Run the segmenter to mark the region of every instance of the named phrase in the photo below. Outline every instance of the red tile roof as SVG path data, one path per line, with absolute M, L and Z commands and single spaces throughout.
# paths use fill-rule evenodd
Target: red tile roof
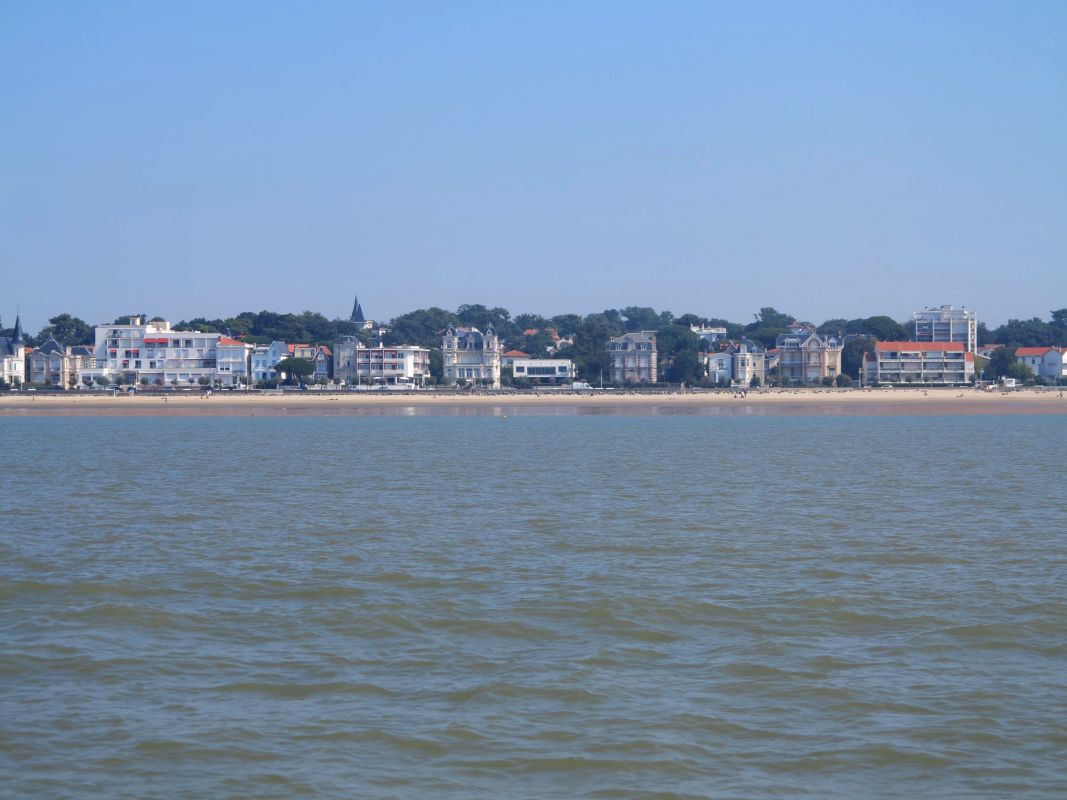
M 221 336 L 218 341 L 218 345 L 225 346 L 244 346 L 244 343 L 225 336 Z
M 530 354 L 517 350 L 512 350 L 507 352 L 503 353 L 502 357 L 511 358 L 528 358 Z
M 1016 350 L 1016 356 L 1042 356 L 1051 351 L 1062 353 L 1063 349 L 1055 347 L 1046 346 L 1044 347 L 1021 347 Z
M 918 352 L 961 352 L 965 350 L 965 345 L 961 342 L 896 342 L 876 342 L 876 350 L 880 352 L 891 351 Z

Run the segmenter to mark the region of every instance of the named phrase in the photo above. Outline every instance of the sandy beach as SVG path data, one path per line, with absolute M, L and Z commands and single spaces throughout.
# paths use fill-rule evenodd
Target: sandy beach
M 117 395 L 94 393 L 0 393 L 0 417 L 39 416 L 284 416 L 409 415 L 553 415 L 598 414 L 887 415 L 1067 414 L 1067 397 L 1060 390 L 996 392 L 952 389 L 882 389 L 874 390 L 773 390 L 749 393 L 744 397 L 728 392 L 698 392 L 667 394 L 630 393 L 609 391 L 581 394 L 458 395 L 432 392 L 399 394 L 281 393 L 250 396 L 236 393 L 149 395 Z

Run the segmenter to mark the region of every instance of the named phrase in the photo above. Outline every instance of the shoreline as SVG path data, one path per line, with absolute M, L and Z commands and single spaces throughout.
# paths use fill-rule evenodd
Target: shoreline
M 238 393 L 216 392 L 211 395 L 99 395 L 95 393 L 0 393 L 0 418 L 64 416 L 146 417 L 151 416 L 262 416 L 499 415 L 665 414 L 742 415 L 1028 415 L 1067 414 L 1067 394 L 1058 390 L 997 392 L 951 389 L 836 390 L 794 389 L 750 392 L 744 398 L 729 392 L 657 394 L 628 393 L 453 395 L 444 393 L 352 395 L 314 392 L 247 396 Z

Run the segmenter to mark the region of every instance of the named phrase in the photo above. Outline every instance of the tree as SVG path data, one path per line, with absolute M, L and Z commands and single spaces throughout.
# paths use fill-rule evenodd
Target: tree
M 795 324 L 795 318 L 790 315 L 782 313 L 771 307 L 764 307 L 755 315 L 756 321 L 745 326 L 745 335 L 750 338 L 769 348 L 774 347 L 777 336 L 788 331 L 789 326 Z
M 754 315 L 756 321 L 747 325 L 746 330 L 756 330 L 762 328 L 786 328 L 797 321 L 794 316 L 779 312 L 772 307 L 762 307 L 758 313 Z
M 283 373 L 287 376 L 286 383 L 293 384 L 298 377 L 302 384 L 308 376 L 314 374 L 315 370 L 315 365 L 310 359 L 288 357 L 279 361 L 275 369 L 279 374 Z
M 1008 323 L 997 328 L 991 334 L 994 342 L 1018 347 L 1023 346 L 1047 346 L 1051 344 L 1055 337 L 1056 332 L 1053 326 L 1035 317 L 1027 320 L 1009 319 Z
M 662 327 L 657 332 L 657 358 L 664 365 L 663 376 L 668 382 L 694 384 L 699 382 L 704 378 L 699 355 L 699 338 L 686 326 L 670 324 Z
M 631 306 L 623 309 L 620 312 L 625 321 L 625 330 L 628 332 L 633 332 L 645 330 L 655 330 L 660 327 L 661 323 L 660 315 L 652 308 Z
M 582 317 L 577 314 L 565 314 L 556 316 L 551 319 L 552 326 L 556 328 L 558 334 L 563 337 L 574 335 L 582 323 Z
M 864 320 L 864 328 L 863 332 L 873 336 L 880 341 L 905 341 L 909 339 L 909 329 L 887 316 L 873 316 Z
M 838 387 L 849 387 L 852 383 L 852 379 L 846 374 L 843 371 L 836 376 L 835 382 Z
M 49 319 L 50 324 L 38 333 L 37 341 L 44 342 L 51 338 L 65 346 L 91 344 L 95 343 L 95 329 L 84 321 L 67 313 L 63 313 Z
M 431 377 L 435 383 L 440 383 L 444 381 L 443 366 L 443 355 L 440 348 L 431 348 L 429 355 L 429 364 Z
M 874 352 L 874 345 L 869 339 L 859 336 L 847 339 L 843 346 L 842 353 L 842 373 L 847 375 L 854 379 L 858 379 L 862 368 L 864 354 Z
M 441 334 L 450 324 L 458 325 L 460 321 L 454 313 L 435 307 L 413 311 L 391 320 L 391 332 L 384 337 L 387 345 L 404 344 L 413 344 L 430 348 L 440 348 L 442 343 Z
M 816 332 L 821 335 L 843 335 L 848 324 L 848 320 L 841 318 L 834 318 L 825 321 L 816 328 Z
M 994 378 L 1000 378 L 1008 375 L 1008 371 L 1016 362 L 1015 354 L 1016 348 L 1006 346 L 998 348 L 992 352 L 988 363 L 987 370 Z
M 1030 366 L 1021 362 L 1016 361 L 1007 367 L 1005 374 L 1006 377 L 1015 379 L 1023 382 L 1034 379 L 1034 372 Z

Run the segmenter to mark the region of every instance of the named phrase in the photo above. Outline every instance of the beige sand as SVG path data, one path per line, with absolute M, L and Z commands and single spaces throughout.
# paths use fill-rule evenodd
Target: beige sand
M 812 414 L 848 415 L 923 414 L 1067 414 L 1067 394 L 1058 390 L 1021 390 L 1008 393 L 952 389 L 806 390 L 751 391 L 744 398 L 729 392 L 695 392 L 672 394 L 647 394 L 606 391 L 583 394 L 456 395 L 447 393 L 392 394 L 387 392 L 336 394 L 309 392 L 249 396 L 236 392 L 216 392 L 206 398 L 196 394 L 142 395 L 118 395 L 84 392 L 0 393 L 0 417 L 85 415 L 90 416 L 301 416 L 464 414 Z

